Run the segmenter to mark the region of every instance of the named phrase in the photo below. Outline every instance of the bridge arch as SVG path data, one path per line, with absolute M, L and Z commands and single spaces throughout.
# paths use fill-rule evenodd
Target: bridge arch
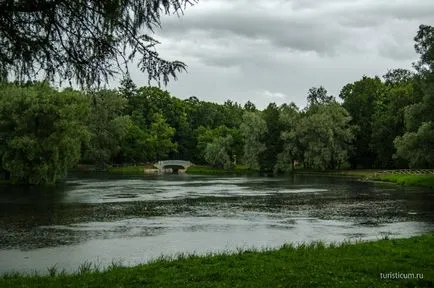
M 179 160 L 167 160 L 163 161 L 160 161 L 154 164 L 154 168 L 155 166 L 160 172 L 164 172 L 165 170 L 170 168 L 171 169 L 173 174 L 177 174 L 179 170 L 187 170 L 190 166 L 194 165 L 189 161 Z

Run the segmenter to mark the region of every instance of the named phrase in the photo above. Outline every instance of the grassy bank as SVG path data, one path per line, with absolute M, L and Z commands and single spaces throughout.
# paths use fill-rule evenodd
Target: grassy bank
M 111 174 L 139 174 L 143 175 L 144 173 L 144 169 L 155 169 L 152 164 L 142 165 L 144 164 L 132 166 L 134 165 L 118 166 L 108 166 L 104 168 L 99 168 L 94 165 L 85 165 L 81 164 L 71 169 L 69 169 L 69 172 L 107 172 Z
M 258 174 L 258 171 L 252 170 L 245 166 L 239 165 L 231 169 L 226 170 L 221 168 L 216 168 L 208 166 L 200 166 L 196 165 L 188 168 L 186 173 L 188 174 L 197 175 L 246 175 Z
M 226 170 L 221 168 L 216 168 L 209 166 L 204 166 L 196 165 L 188 168 L 186 172 L 187 174 L 198 175 L 232 175 L 234 174 L 239 175 L 243 175 L 254 174 L 258 171 L 251 170 L 244 166 L 239 165 L 231 169 Z M 109 167 L 107 170 L 108 173 L 115 174 L 144 174 L 144 169 L 156 169 L 151 165 L 140 165 L 136 166 L 129 166 Z
M 368 179 L 372 178 L 378 173 L 383 170 L 368 169 L 350 170 L 310 170 L 306 169 L 306 170 L 301 169 L 299 170 L 295 170 L 294 174 L 299 174 L 304 175 L 302 174 L 311 175 L 315 175 L 334 176 L 338 176 L 357 177 L 363 179 Z
M 407 185 L 420 186 L 432 188 L 434 189 L 434 175 L 396 175 L 388 174 L 390 175 L 385 175 L 377 176 L 373 177 L 373 179 L 381 181 L 390 182 L 396 183 L 402 185 Z
M 285 246 L 278 250 L 241 252 L 230 255 L 188 256 L 173 260 L 157 260 L 152 263 L 129 268 L 113 266 L 107 270 L 97 272 L 82 268 L 78 273 L 72 275 L 60 274 L 50 271 L 51 276 L 27 276 L 12 274 L 0 278 L 0 287 L 432 287 L 434 278 L 434 235 L 426 235 L 407 239 L 384 240 L 354 244 L 345 244 L 327 247 L 322 244 L 303 245 L 298 247 Z M 393 275 L 388 273 L 402 273 L 399 278 L 411 273 L 420 279 L 392 279 Z
M 144 169 L 154 169 L 156 168 L 151 165 L 139 165 L 135 166 L 127 166 L 111 167 L 107 168 L 107 172 L 113 174 L 139 174 L 143 175 L 144 173 Z
M 362 180 L 367 180 L 389 182 L 396 183 L 402 185 L 407 185 L 434 188 L 434 174 L 419 175 L 421 174 L 403 174 L 383 173 L 384 170 L 366 169 L 360 170 L 350 170 L 328 171 L 323 171 L 301 170 L 295 171 L 295 174 L 299 174 L 331 176 L 337 176 L 356 177 Z
M 432 174 L 423 175 L 415 174 L 395 174 L 381 173 L 385 170 L 366 169 L 354 170 L 327 170 L 323 171 L 315 170 L 304 170 L 300 169 L 295 171 L 294 174 L 299 175 L 319 175 L 323 176 L 356 177 L 363 180 L 373 180 L 378 181 L 391 182 L 403 185 L 421 186 L 425 187 L 434 188 L 434 175 Z M 221 168 L 216 168 L 209 166 L 204 166 L 196 165 L 188 168 L 186 174 L 197 175 L 257 175 L 258 171 L 249 169 L 247 166 L 239 165 L 231 169 L 226 170 Z M 111 167 L 107 168 L 107 172 L 113 174 L 143 175 L 145 169 L 156 169 L 151 165 L 139 165 L 135 166 L 127 166 Z M 88 171 L 93 171 L 94 168 L 82 165 L 84 166 L 74 170 L 83 172 Z

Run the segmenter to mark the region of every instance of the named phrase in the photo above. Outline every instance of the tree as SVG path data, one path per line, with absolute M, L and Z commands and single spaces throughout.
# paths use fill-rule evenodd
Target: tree
M 401 69 L 390 70 L 384 77 L 386 81 L 384 91 L 377 99 L 373 108 L 372 123 L 371 145 L 373 153 L 375 154 L 375 160 L 374 164 L 376 167 L 387 168 L 405 167 L 408 164 L 400 157 L 394 157 L 395 152 L 394 139 L 398 136 L 404 135 L 405 129 L 405 123 L 404 123 L 406 107 L 417 102 L 417 85 L 413 74 L 407 70 Z
M 150 149 L 151 145 L 147 131 L 141 128 L 132 120 L 127 127 L 127 132 L 121 143 L 121 149 L 119 153 L 116 158 L 116 161 L 122 163 L 127 163 L 146 162 L 154 157 L 153 153 Z
M 397 150 L 397 155 L 409 161 L 410 167 L 416 168 L 419 167 L 434 167 L 434 151 L 433 147 L 434 139 L 434 50 L 434 27 L 425 25 L 421 25 L 414 40 L 416 42 L 415 46 L 416 52 L 420 54 L 420 60 L 414 65 L 419 73 L 421 89 L 424 97 L 419 102 L 411 105 L 406 108 L 405 122 L 407 130 L 405 134 L 401 137 L 397 137 L 394 142 Z
M 284 171 L 295 170 L 295 161 L 302 159 L 301 146 L 299 139 L 296 134 L 296 130 L 302 115 L 301 114 L 298 108 L 294 103 L 290 103 L 290 105 L 284 104 L 280 107 L 280 111 L 279 120 L 282 126 L 281 140 L 283 141 L 283 151 L 277 155 L 277 165 L 280 170 Z
M 247 101 L 244 106 L 245 107 L 243 107 L 245 111 L 252 112 L 253 112 L 257 111 L 256 106 L 251 101 Z
M 98 0 L 71 1 L 67 0 L 23 0 L 21 1 L 0 1 L 0 71 L 0 75 L 5 76 L 11 73 L 18 80 L 30 79 L 36 76 L 39 71 L 44 71 L 46 79 L 51 81 L 55 79 L 70 80 L 74 79 L 82 86 L 93 86 L 107 80 L 119 71 L 127 72 L 127 65 L 139 54 L 139 68 L 148 74 L 148 79 L 166 84 L 171 76 L 176 78 L 176 73 L 186 69 L 186 65 L 178 61 L 166 61 L 155 51 L 155 47 L 159 42 L 142 31 L 146 30 L 153 32 L 156 27 L 160 27 L 160 14 L 181 13 L 187 4 L 193 4 L 194 0 L 126 0 L 122 1 Z
M 414 47 L 416 51 L 420 56 L 419 61 L 415 65 L 417 70 L 422 73 L 432 73 L 434 70 L 434 27 L 427 25 L 420 25 L 417 34 L 414 39 L 415 43 Z
M 353 129 L 350 124 L 351 117 L 347 111 L 336 102 L 332 102 L 318 106 L 315 113 L 311 114 L 306 114 L 299 122 L 294 133 L 300 144 L 301 150 L 303 154 L 303 161 L 306 168 L 323 169 L 339 169 L 347 160 L 350 147 L 353 140 Z
M 401 137 L 397 137 L 394 142 L 398 155 L 409 161 L 409 166 L 412 168 L 434 168 L 434 155 L 433 151 L 434 143 L 434 125 L 430 122 L 424 122 L 419 128 L 417 132 L 410 132 L 406 133 Z
M 244 140 L 244 146 L 243 163 L 251 169 L 259 169 L 259 155 L 266 149 L 265 145 L 262 141 L 264 137 L 267 132 L 267 126 L 265 120 L 261 116 L 259 112 L 250 112 L 246 111 L 243 116 L 243 122 L 240 127 L 240 130 Z
M 9 84 L 0 84 L 0 154 L 1 168 L 9 173 L 11 180 L 31 184 L 53 184 L 66 175 L 68 169 L 77 164 L 80 158 L 80 151 L 82 144 L 88 141 L 89 135 L 85 124 L 89 109 L 88 97 L 79 92 L 67 89 L 62 92 L 56 91 L 45 83 L 37 83 L 25 87 Z
M 87 125 L 92 136 L 89 144 L 85 146 L 83 153 L 82 161 L 93 163 L 102 168 L 109 164 L 121 149 L 120 145 L 122 140 L 126 135 L 131 121 L 129 117 L 123 114 L 127 101 L 119 92 L 111 90 L 100 90 L 100 91 L 89 93 L 90 103 L 90 113 Z
M 226 151 L 228 154 L 231 162 L 235 162 L 237 158 L 237 154 L 239 157 L 242 153 L 243 141 L 242 136 L 238 128 L 229 128 L 226 126 L 222 125 L 214 129 L 206 128 L 202 126 L 198 128 L 195 132 L 197 135 L 197 149 L 200 155 L 202 156 L 199 163 L 204 161 L 208 162 L 205 157 L 208 145 L 216 139 L 221 138 L 231 137 L 230 146 L 226 147 Z
M 401 85 L 405 83 L 411 82 L 413 80 L 414 74 L 410 71 L 406 69 L 402 69 L 398 68 L 398 69 L 389 70 L 384 76 L 383 74 L 383 79 L 385 80 L 385 84 L 390 86 Z
M 380 99 L 386 88 L 384 84 L 379 77 L 372 78 L 365 76 L 361 80 L 345 85 L 342 89 L 339 96 L 343 101 L 342 106 L 348 111 L 352 118 L 351 123 L 352 125 L 356 125 L 358 129 L 356 130 L 355 135 L 354 149 L 350 157 L 350 163 L 353 168 L 361 167 L 366 168 L 372 168 L 375 164 L 376 156 L 372 146 L 372 131 L 376 128 L 372 126 L 373 121 L 372 121 L 375 110 L 375 106 L 378 100 Z
M 130 77 L 129 74 L 126 74 L 121 81 L 120 84 L 119 92 L 121 93 L 123 97 L 129 100 L 137 95 L 137 87 Z
M 166 120 L 162 114 L 156 113 L 153 118 L 153 122 L 150 126 L 149 132 L 153 150 L 155 157 L 151 160 L 163 160 L 167 158 L 170 152 L 176 151 L 177 145 L 172 140 L 175 133 L 175 129 L 170 126 L 166 121 Z
M 275 171 L 277 160 L 277 155 L 282 152 L 283 148 L 283 144 L 281 138 L 282 127 L 279 118 L 279 110 L 275 103 L 270 103 L 267 107 L 262 113 L 262 116 L 265 121 L 267 129 L 267 132 L 261 140 L 265 145 L 265 150 L 259 154 L 259 161 L 260 171 L 267 173 L 273 172 L 274 173 L 279 171 Z
M 233 142 L 233 139 L 231 135 L 227 135 L 229 136 L 216 138 L 210 143 L 208 143 L 205 149 L 205 160 L 210 164 L 215 167 L 220 168 L 229 169 L 234 167 L 234 163 L 231 159 L 230 148 Z
M 310 88 L 308 94 L 307 98 L 308 106 L 318 105 L 319 104 L 323 104 L 331 102 L 334 98 L 334 97 L 327 94 L 327 90 L 322 86 L 318 88 L 314 87 Z
M 138 120 L 137 118 L 127 124 L 126 133 L 122 141 L 120 153 L 118 159 L 124 162 L 132 163 L 141 162 L 153 162 L 167 158 L 169 153 L 177 149 L 177 145 L 173 141 L 174 129 L 168 125 L 164 117 L 160 113 L 155 113 L 152 118 L 153 120 L 149 125 Z

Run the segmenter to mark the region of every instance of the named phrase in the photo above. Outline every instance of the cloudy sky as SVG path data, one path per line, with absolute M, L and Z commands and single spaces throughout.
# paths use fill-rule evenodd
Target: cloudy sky
M 434 25 L 434 0 L 201 0 L 195 6 L 187 8 L 183 16 L 179 18 L 175 16 L 163 17 L 162 28 L 156 32 L 155 38 L 162 42 L 157 49 L 161 56 L 170 60 L 179 60 L 188 64 L 188 73 L 180 74 L 177 81 L 173 81 L 165 88 L 173 95 L 180 98 L 195 96 L 202 100 L 222 103 L 228 99 L 244 104 L 248 99 L 261 108 L 272 102 L 281 103 L 294 101 L 299 107 L 304 107 L 307 92 L 310 87 L 323 85 L 333 95 L 338 96 L 340 89 L 347 83 L 358 80 L 364 75 L 384 75 L 390 68 L 409 68 L 418 57 L 413 48 L 413 39 L 420 24 Z M 147 84 L 147 77 L 132 67 L 131 77 L 140 87 Z

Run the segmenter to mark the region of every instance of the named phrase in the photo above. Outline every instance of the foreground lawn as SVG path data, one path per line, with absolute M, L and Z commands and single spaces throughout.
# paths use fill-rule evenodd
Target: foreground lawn
M 434 273 L 434 235 L 426 235 L 408 239 L 384 240 L 354 244 L 344 244 L 336 246 L 326 247 L 322 244 L 303 245 L 298 247 L 285 246 L 280 249 L 260 252 L 241 252 L 230 255 L 191 256 L 181 257 L 176 260 L 157 260 L 152 263 L 129 268 L 118 267 L 114 266 L 103 272 L 93 272 L 88 269 L 82 269 L 74 275 L 57 274 L 51 270 L 51 276 L 34 276 L 8 275 L 0 278 L 0 287 L 433 287 Z M 412 277 L 407 274 L 412 272 L 415 278 L 418 274 L 424 279 L 390 279 L 395 275 L 389 273 L 402 273 L 399 277 Z

